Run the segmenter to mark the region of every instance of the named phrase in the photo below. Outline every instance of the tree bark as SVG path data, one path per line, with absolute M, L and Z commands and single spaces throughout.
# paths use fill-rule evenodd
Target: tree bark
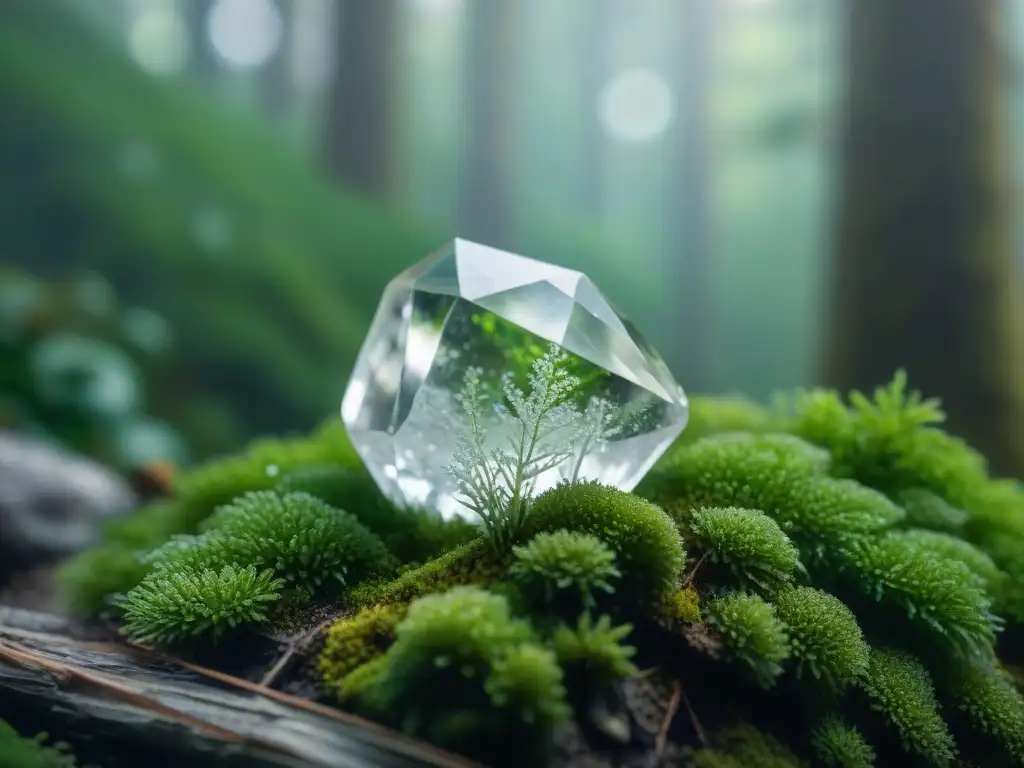
M 281 119 L 287 116 L 293 98 L 292 71 L 294 50 L 293 45 L 293 23 L 296 0 L 274 0 L 274 4 L 278 11 L 282 22 L 282 37 L 278 48 L 259 74 L 261 95 L 267 113 L 274 119 Z
M 580 205 L 586 213 L 599 217 L 604 212 L 606 171 L 606 138 L 597 116 L 598 100 L 608 77 L 610 33 L 614 26 L 617 9 L 616 0 L 589 0 L 584 4 L 583 33 L 580 37 L 580 68 L 581 88 L 584 98 L 579 122 L 580 144 L 579 156 L 581 160 L 578 194 Z
M 478 0 L 467 4 L 463 66 L 465 77 L 464 135 L 461 142 L 462 149 L 457 218 L 459 236 L 501 248 L 514 248 L 510 223 L 512 212 L 511 202 L 515 178 L 510 172 L 513 151 L 512 138 L 515 134 L 513 108 L 518 66 L 515 45 L 518 27 L 517 0 Z
M 325 160 L 327 168 L 338 180 L 376 199 L 387 199 L 393 191 L 394 177 L 393 127 L 395 111 L 396 87 L 394 66 L 399 0 L 341 0 L 337 5 L 336 70 L 326 114 Z
M 666 354 L 667 362 L 684 377 L 687 388 L 698 391 L 705 390 L 710 382 L 710 353 L 711 309 L 710 290 L 713 249 L 711 196 L 713 151 L 710 126 L 710 82 L 712 74 L 715 4 L 713 0 L 692 0 L 679 4 L 671 39 L 671 71 L 677 84 L 678 97 L 672 126 L 666 135 L 667 155 L 665 185 L 665 251 L 663 263 L 665 294 L 662 299 L 672 346 Z
M 995 0 L 932 0 L 924 17 L 915 3 L 886 0 L 850 0 L 849 8 L 849 50 L 845 139 L 831 307 L 824 358 L 826 384 L 842 389 L 870 389 L 891 379 L 896 368 L 906 368 L 911 385 L 942 399 L 950 418 L 949 427 L 988 455 L 994 469 L 1005 473 L 1024 472 L 1024 404 L 1022 340 L 1018 311 L 1020 285 L 1013 274 L 1008 166 Z
M 154 653 L 88 636 L 69 622 L 56 616 L 0 606 L 0 716 L 29 734 L 45 728 L 54 738 L 69 742 L 80 757 L 107 765 L 137 765 L 244 766 L 248 768 L 331 768 L 338 766 L 393 768 L 483 768 L 474 763 L 342 711 L 241 679 Z
M 189 62 L 189 71 L 201 79 L 208 79 L 218 74 L 221 67 L 220 61 L 212 44 L 208 31 L 208 17 L 213 4 L 211 0 L 187 0 L 184 9 L 185 24 L 188 31 L 191 54 Z

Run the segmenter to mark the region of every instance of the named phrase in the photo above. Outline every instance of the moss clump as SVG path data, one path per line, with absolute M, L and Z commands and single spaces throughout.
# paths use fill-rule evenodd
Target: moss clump
M 543 755 L 553 728 L 569 716 L 561 670 L 553 652 L 541 646 L 530 624 L 512 616 L 506 599 L 475 587 L 463 586 L 415 600 L 396 629 L 396 639 L 377 666 L 373 685 L 366 685 L 363 705 L 401 726 L 404 731 L 482 759 L 520 765 Z M 515 745 L 514 758 L 507 751 Z
M 599 539 L 591 535 L 562 530 L 551 533 L 540 533 L 524 545 L 513 548 L 514 559 L 509 574 L 530 604 L 542 608 L 552 608 L 565 615 L 573 616 L 596 607 L 599 596 L 613 593 L 620 573 L 615 566 L 615 554 Z
M 278 599 L 284 582 L 275 578 L 272 570 L 258 571 L 253 565 L 242 569 L 228 564 L 218 571 L 208 570 L 175 569 L 154 572 L 124 597 L 120 604 L 124 614 L 126 634 L 138 643 L 174 644 L 208 635 L 216 639 L 228 631 L 246 623 L 261 622 L 267 618 L 267 604 Z
M 787 630 L 797 675 L 807 674 L 840 688 L 854 682 L 866 671 L 868 663 L 868 648 L 853 613 L 836 596 L 808 587 L 798 587 L 779 593 L 774 602 L 777 616 Z
M 771 593 L 791 584 L 795 574 L 801 567 L 797 550 L 788 537 L 771 518 L 760 511 L 726 507 L 722 508 L 702 508 L 694 511 L 688 522 L 688 527 L 699 548 L 710 561 L 727 567 L 738 586 Z
M 719 729 L 712 737 L 710 747 L 697 750 L 694 756 L 694 764 L 699 768 L 749 768 L 753 766 L 760 768 L 801 768 L 801 762 L 791 749 L 773 736 L 747 723 L 740 723 Z
M 861 685 L 871 700 L 873 708 L 882 714 L 888 726 L 896 731 L 905 751 L 925 760 L 930 765 L 942 766 L 951 764 L 956 752 L 954 742 L 939 712 L 931 677 L 920 662 L 905 652 L 879 649 L 873 649 L 870 654 L 869 666 Z
M 616 587 L 616 594 L 624 605 L 653 605 L 678 587 L 685 558 L 681 538 L 675 526 L 662 509 L 636 496 L 593 482 L 565 483 L 539 496 L 534 502 L 521 534 L 521 541 L 526 541 L 540 533 L 568 530 L 591 535 L 601 540 L 615 553 L 616 563 L 622 575 Z
M 582 701 L 616 680 L 634 675 L 638 670 L 631 660 L 636 653 L 636 649 L 621 642 L 632 632 L 633 627 L 627 624 L 613 626 L 610 617 L 603 615 L 595 622 L 589 614 L 582 614 L 574 628 L 564 624 L 556 629 L 551 639 L 551 646 L 566 675 L 567 685 L 575 700 Z
M 971 744 L 978 755 L 998 753 L 1007 765 L 1024 765 L 1024 699 L 1010 676 L 996 666 L 989 664 L 973 664 L 957 669 L 951 676 L 945 698 L 953 711 L 953 718 L 963 739 Z
M 487 540 L 479 538 L 454 549 L 420 566 L 405 571 L 394 579 L 367 583 L 356 587 L 348 594 L 348 600 L 351 604 L 359 606 L 402 603 L 459 585 L 487 586 L 505 577 L 509 567 L 509 559 L 496 553 Z
M 825 768 L 872 768 L 875 764 L 875 753 L 859 731 L 836 716 L 827 716 L 815 727 L 811 735 L 811 743 L 814 754 Z
M 141 582 L 134 616 L 139 635 L 169 639 L 195 636 L 181 617 L 187 599 L 154 589 L 160 579 L 187 578 L 194 593 L 200 578 L 222 579 L 224 566 L 265 568 L 282 580 L 281 594 L 292 599 L 318 590 L 343 617 L 328 630 L 317 667 L 324 688 L 337 702 L 482 760 L 523 759 L 519 744 L 530 744 L 532 764 L 541 765 L 554 728 L 572 708 L 581 719 L 616 690 L 608 684 L 634 672 L 634 657 L 700 682 L 686 692 L 713 741 L 694 760 L 709 766 L 818 764 L 856 766 L 876 764 L 986 764 L 991 754 L 1009 765 L 1022 763 L 1022 698 L 999 666 L 1019 658 L 1024 618 L 1024 490 L 1018 482 L 989 478 L 977 454 L 935 427 L 933 407 L 893 386 L 848 403 L 831 393 L 807 393 L 771 416 L 770 429 L 683 439 L 640 487 L 657 503 L 592 482 L 559 485 L 531 501 L 513 548 L 498 551 L 483 535 L 455 544 L 467 530 L 388 505 L 368 487 L 365 473 L 325 461 L 325 437 L 248 450 L 263 462 L 277 449 L 308 457 L 309 465 L 292 464 L 272 490 L 245 492 L 212 516 L 207 509 L 182 537 L 181 498 L 145 509 L 138 521 L 109 531 L 103 547 L 77 561 L 110 557 L 114 577 L 78 572 L 79 588 L 95 606 L 106 603 L 118 580 Z M 314 521 L 323 517 L 359 527 L 356 540 L 374 542 L 372 561 L 388 572 L 366 568 L 342 590 L 327 590 L 339 562 Z M 218 609 L 214 599 L 196 631 L 211 637 L 229 627 L 234 604 Z M 238 544 L 264 525 L 278 543 L 272 557 L 254 543 Z M 684 580 L 684 540 L 694 554 Z M 298 504 L 293 512 L 269 514 L 281 504 Z M 721 729 L 735 718 L 755 725 Z
M 350 617 L 336 621 L 328 629 L 324 646 L 317 660 L 318 672 L 325 690 L 330 694 L 342 700 L 351 693 L 347 679 L 354 671 L 381 656 L 395 639 L 397 625 L 407 614 L 407 604 L 376 606 L 362 609 Z
M 861 595 L 872 598 L 904 614 L 917 626 L 950 643 L 955 650 L 968 654 L 985 654 L 994 641 L 995 633 L 1001 622 L 991 611 L 991 601 L 972 568 L 962 560 L 942 556 L 932 542 L 906 532 L 894 531 L 884 536 L 862 540 L 842 552 L 841 558 Z
M 0 765 L 4 768 L 74 768 L 76 762 L 73 756 L 61 750 L 43 745 L 46 737 L 43 733 L 33 739 L 20 736 L 16 730 L 5 721 L 0 720 Z
M 702 619 L 701 599 L 696 589 L 691 586 L 686 586 L 666 596 L 658 607 L 657 615 L 670 622 L 687 623 L 698 622 Z
M 818 449 L 787 436 L 783 439 L 764 435 L 731 435 L 705 439 L 678 450 L 644 482 L 641 492 L 664 501 L 680 524 L 686 525 L 688 516 L 695 510 L 705 507 L 735 507 L 762 511 L 772 518 L 797 545 L 805 564 L 817 562 L 821 557 L 863 536 L 881 531 L 903 520 L 905 512 L 882 493 L 847 480 L 821 475 L 821 467 L 810 458 Z
M 345 510 L 356 517 L 366 528 L 379 537 L 389 551 L 403 563 L 421 563 L 479 537 L 481 527 L 461 518 L 447 520 L 437 515 L 420 510 L 395 506 L 384 497 L 367 471 L 363 467 L 329 464 L 297 468 L 282 475 L 275 488 L 281 493 L 304 492 L 319 498 L 334 507 Z
M 744 667 L 758 684 L 769 689 L 783 672 L 782 663 L 790 656 L 791 650 L 786 628 L 778 618 L 772 605 L 754 594 L 732 593 L 713 599 L 707 605 L 707 622 L 722 638 L 730 658 Z
M 211 540 L 221 540 L 236 562 L 268 567 L 297 588 L 313 594 L 332 583 L 338 586 L 351 585 L 380 574 L 386 569 L 389 554 L 381 541 L 353 516 L 305 493 L 251 492 L 220 508 L 204 523 L 203 529 Z

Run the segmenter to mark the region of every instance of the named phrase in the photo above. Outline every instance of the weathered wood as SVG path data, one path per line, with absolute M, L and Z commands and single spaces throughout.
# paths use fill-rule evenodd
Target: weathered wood
M 82 635 L 72 623 L 54 616 L 0 606 L 0 717 L 29 710 L 46 714 L 44 726 L 63 739 L 73 729 L 98 739 L 108 737 L 154 756 L 159 764 L 170 757 L 190 759 L 192 766 L 214 760 L 248 766 L 321 766 L 357 768 L 481 768 L 475 764 L 341 711 L 156 653 L 138 650 L 115 642 L 98 642 Z

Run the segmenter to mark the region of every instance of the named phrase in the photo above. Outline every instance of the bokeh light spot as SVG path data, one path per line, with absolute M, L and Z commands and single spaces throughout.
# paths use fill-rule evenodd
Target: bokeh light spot
M 212 45 L 220 57 L 229 65 L 239 68 L 251 68 L 260 66 L 269 60 L 281 44 L 284 30 L 280 12 L 272 0 L 218 0 L 211 10 L 208 20 L 208 32 Z
M 650 140 L 663 133 L 671 121 L 673 108 L 671 92 L 664 78 L 657 73 L 646 69 L 632 69 L 617 74 L 606 84 L 599 98 L 599 117 L 604 128 L 614 139 L 625 142 L 641 142 Z
M 140 9 L 131 23 L 128 38 L 128 44 L 131 55 L 142 69 L 154 75 L 170 75 L 178 73 L 186 66 L 189 56 L 189 44 L 187 32 L 181 18 L 176 12 L 172 4 L 164 2 L 150 2 Z

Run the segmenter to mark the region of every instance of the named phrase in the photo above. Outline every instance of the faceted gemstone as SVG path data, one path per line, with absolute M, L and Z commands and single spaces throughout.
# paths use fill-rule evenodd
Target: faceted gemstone
M 592 479 L 630 491 L 685 427 L 688 417 L 688 399 L 660 356 L 610 304 L 584 274 L 458 238 L 394 278 L 386 287 L 344 395 L 340 412 L 355 447 L 384 494 L 397 504 L 432 509 L 445 516 L 467 515 L 451 465 L 476 416 L 488 451 L 515 452 L 523 437 L 535 434 L 515 418 L 525 400 L 541 383 L 537 378 L 537 361 L 558 353 L 558 367 L 571 377 L 571 392 L 541 428 L 550 432 L 537 450 L 552 458 L 533 481 L 532 492 L 539 493 L 565 479 Z M 476 382 L 484 404 L 471 414 L 464 406 L 467 371 Z

